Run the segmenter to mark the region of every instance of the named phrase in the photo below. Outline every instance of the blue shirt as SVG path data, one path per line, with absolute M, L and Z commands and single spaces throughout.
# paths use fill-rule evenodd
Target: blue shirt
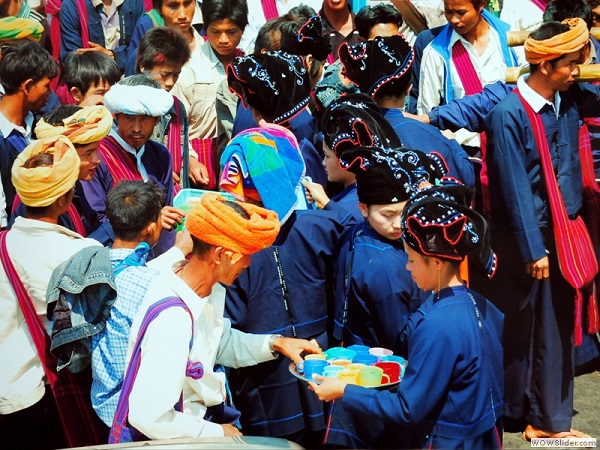
M 511 93 L 495 107 L 485 119 L 488 141 L 487 159 L 491 204 L 492 226 L 508 231 L 515 236 L 524 262 L 534 261 L 546 256 L 546 247 L 543 230 L 551 225 L 549 202 L 537 147 L 528 117 L 522 104 L 516 94 Z M 549 105 L 543 106 L 539 113 L 544 124 L 552 162 L 568 216 L 577 215 L 582 206 L 582 173 L 579 155 L 579 118 L 597 114 L 597 105 L 600 100 L 600 86 L 594 86 L 584 83 L 575 83 L 568 91 L 559 93 L 561 100 L 558 113 Z
M 10 218 L 16 191 L 12 183 L 11 176 L 12 166 L 19 153 L 21 153 L 29 143 L 34 119 L 33 115 L 30 111 L 25 120 L 25 127 L 18 126 L 9 122 L 4 115 L 0 113 L 0 179 L 6 199 L 6 215 Z
M 484 298 L 462 286 L 443 288 L 438 294 L 430 296 L 417 312 L 411 316 L 411 332 L 408 338 L 408 363 L 404 377 L 396 392 L 375 390 L 353 385 L 347 385 L 342 399 L 344 408 L 351 413 L 383 419 L 391 427 L 406 427 L 419 436 L 424 448 L 485 448 L 484 441 L 490 447 L 498 419 L 502 416 L 503 402 L 503 351 L 501 341 L 503 325 L 503 314 Z
M 118 402 L 126 367 L 126 356 L 128 347 L 130 330 L 134 318 L 152 280 L 159 275 L 158 271 L 148 267 L 144 265 L 140 266 L 130 266 L 121 271 L 115 278 L 118 295 L 111 309 L 110 316 L 103 331 L 92 337 L 92 377 L 91 398 L 93 407 L 97 414 L 106 425 L 111 426 Z M 110 250 L 110 256 L 113 269 L 125 259 L 134 250 L 130 249 L 121 248 Z
M 282 226 L 275 243 L 270 247 L 253 254 L 251 263 L 227 290 L 225 309 L 233 328 L 249 333 L 262 334 L 281 334 L 285 336 L 317 340 L 322 348 L 328 348 L 327 339 L 329 306 L 330 276 L 333 270 L 332 250 L 345 225 L 337 211 L 307 210 L 294 212 Z M 315 431 L 325 429 L 323 405 L 306 385 L 293 376 L 288 370 L 289 359 L 279 358 L 255 366 L 232 370 L 229 380 L 235 405 L 242 413 L 241 421 L 246 433 L 253 435 L 286 436 L 304 429 Z M 280 272 L 287 290 L 287 301 L 283 298 Z M 279 259 L 281 273 L 276 262 L 275 248 Z
M 346 346 L 357 344 L 389 348 L 396 354 L 405 356 L 405 329 L 409 314 L 417 309 L 421 301 L 421 291 L 414 282 L 409 271 L 405 269 L 408 259 L 401 240 L 390 241 L 378 234 L 364 219 L 362 222 L 347 230 L 341 238 L 333 256 L 336 263 L 334 277 L 335 317 L 334 318 L 334 336 Z
M 394 108 L 390 109 L 382 109 L 383 115 L 391 124 L 402 143 L 404 147 L 419 150 L 425 153 L 436 153 L 443 158 L 448 167 L 448 172 L 447 176 L 455 178 L 459 180 L 464 184 L 470 187 L 475 186 L 475 177 L 473 165 L 468 158 L 468 154 L 455 139 L 448 139 L 436 128 L 430 125 L 405 117 L 400 109 Z
M 345 226 L 351 226 L 363 220 L 363 217 L 358 206 L 359 202 L 357 192 L 357 187 L 356 183 L 353 183 L 345 188 L 330 199 L 330 201 L 325 205 L 324 209 L 327 210 L 338 211 L 345 221 Z

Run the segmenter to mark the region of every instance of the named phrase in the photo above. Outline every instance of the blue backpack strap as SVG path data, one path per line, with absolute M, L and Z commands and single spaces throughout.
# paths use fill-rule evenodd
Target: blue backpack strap
M 181 307 L 185 309 L 190 316 L 192 329 L 192 337 L 190 341 L 190 350 L 193 342 L 193 330 L 194 320 L 191 312 L 186 304 L 179 297 L 168 297 L 158 301 L 151 306 L 146 313 L 142 322 L 132 354 L 131 359 L 127 368 L 123 382 L 119 400 L 110 433 L 109 440 L 109 444 L 144 440 L 144 436 L 136 429 L 128 425 L 129 403 L 129 396 L 133 387 L 135 380 L 141 361 L 141 344 L 150 323 L 163 311 L 172 307 Z M 181 396 L 176 408 L 179 412 L 183 410 L 183 396 Z
M 115 277 L 121 272 L 128 267 L 133 266 L 144 266 L 146 263 L 148 254 L 150 250 L 149 244 L 145 242 L 140 242 L 136 247 L 123 261 L 113 268 L 113 272 Z

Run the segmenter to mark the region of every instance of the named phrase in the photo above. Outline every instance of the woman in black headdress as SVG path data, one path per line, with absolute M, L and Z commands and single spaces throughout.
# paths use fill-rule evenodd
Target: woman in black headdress
M 342 190 L 329 199 L 324 186 L 314 181 L 303 180 L 303 184 L 307 192 L 307 198 L 319 208 L 338 211 L 343 215 L 350 214 L 355 221 L 362 221 L 362 216 L 358 206 L 356 176 L 340 158 L 341 154 L 349 149 L 362 146 L 367 147 L 396 148 L 401 146 L 399 140 L 387 120 L 382 116 L 376 103 L 367 95 L 358 93 L 343 96 L 331 103 L 329 107 L 324 110 L 321 120 L 321 129 L 323 136 L 323 162 L 329 183 L 340 184 Z
M 408 340 L 408 363 L 405 375 L 396 392 L 374 390 L 347 384 L 335 378 L 314 377 L 321 384 L 309 383 L 321 400 L 330 401 L 341 397 L 344 409 L 354 414 L 383 419 L 390 427 L 401 426 L 415 433 L 414 446 L 426 448 L 461 448 L 465 449 L 502 448 L 503 373 L 501 337 L 504 316 L 487 300 L 464 286 L 458 265 L 467 255 L 492 277 L 496 264 L 495 256 L 489 246 L 489 230 L 485 219 L 467 206 L 472 198 L 472 191 L 462 186 L 428 188 L 414 195 L 405 206 L 402 217 L 404 246 L 408 256 L 407 266 L 418 286 L 430 293 L 426 301 L 410 318 Z
M 424 186 L 438 182 L 444 172 L 440 167 L 440 162 L 421 152 L 410 149 L 354 146 L 345 148 L 340 155 L 341 165 L 356 176 L 356 204 L 362 219 L 342 235 L 333 255 L 335 262 L 334 278 L 333 342 L 344 346 L 363 345 L 390 349 L 398 356 L 406 357 L 406 345 L 405 332 L 410 313 L 416 310 L 422 302 L 422 294 L 406 268 L 407 258 L 401 238 L 401 214 L 411 195 Z M 409 434 L 392 432 L 381 419 L 368 419 L 348 413 L 341 406 L 332 404 L 329 410 L 331 417 L 328 421 L 327 444 L 348 448 L 406 448 L 409 443 L 405 438 Z M 357 132 L 361 122 L 352 122 Z
M 249 55 L 236 59 L 227 69 L 229 89 L 240 98 L 231 136 L 239 134 L 243 130 L 261 125 L 261 120 L 288 128 L 297 137 L 306 167 L 306 175 L 321 184 L 326 184 L 327 178 L 321 163 L 322 159 L 322 143 L 317 137 L 318 131 L 316 123 L 310 112 L 311 92 L 321 75 L 323 62 L 331 48 L 329 35 L 324 32 L 320 16 L 313 16 L 303 24 L 291 23 L 282 23 L 280 49 Z M 248 117 L 248 110 L 254 118 Z

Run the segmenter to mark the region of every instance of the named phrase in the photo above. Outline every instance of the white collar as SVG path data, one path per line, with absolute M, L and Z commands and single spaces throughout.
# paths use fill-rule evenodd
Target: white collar
M 56 231 L 69 237 L 83 239 L 83 236 L 63 226 L 35 219 L 31 219 L 21 216 L 20 216 L 15 219 L 12 229 L 19 230 L 27 234 L 36 234 L 45 233 L 49 231 Z
M 473 45 L 467 40 L 454 30 L 452 30 L 448 48 L 452 49 L 452 48 L 456 42 L 456 41 L 460 40 L 463 44 L 468 44 L 468 46 L 472 47 Z M 491 26 L 489 27 L 490 37 L 490 43 L 493 39 L 497 40 L 496 36 L 498 36 L 498 34 L 496 30 Z
M 104 7 L 103 2 L 102 0 L 91 0 L 91 2 L 94 8 L 96 8 L 101 5 Z M 124 0 L 112 0 L 112 5 L 110 6 L 114 6 L 116 9 L 124 3 Z
M 109 133 L 127 152 L 133 155 L 136 159 L 137 167 L 143 180 L 146 181 L 148 180 L 148 174 L 146 169 L 141 160 L 144 154 L 146 149 L 145 144 L 138 150 L 137 150 L 126 142 L 123 139 L 118 133 L 116 127 L 113 127 Z
M 517 81 L 517 86 L 522 96 L 537 114 L 544 106 L 549 105 L 553 108 L 557 116 L 560 108 L 560 103 L 561 99 L 558 90 L 555 94 L 554 103 L 550 102 L 529 86 L 526 81 L 530 74 L 524 74 L 519 77 Z
M 25 137 L 27 140 L 31 140 L 32 128 L 34 118 L 33 114 L 30 110 L 25 118 L 25 127 L 20 126 L 16 125 L 8 120 L 4 115 L 5 114 L 0 113 L 0 131 L 4 137 L 8 137 L 13 130 L 15 130 Z
M 224 69 L 222 64 L 216 55 L 214 50 L 212 48 L 208 40 L 201 45 L 200 50 L 203 53 L 204 57 L 210 61 L 210 65 L 209 68 L 211 69 L 220 65 Z

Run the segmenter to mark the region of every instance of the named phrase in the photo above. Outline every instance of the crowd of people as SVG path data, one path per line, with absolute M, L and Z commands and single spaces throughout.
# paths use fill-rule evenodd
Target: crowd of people
M 590 437 L 571 427 L 575 368 L 600 362 L 600 317 L 596 297 L 600 245 L 600 80 L 583 82 L 579 72 L 598 61 L 599 0 L 421 0 L 353 5 L 351 0 L 0 0 L 0 357 L 0 448 L 50 449 L 145 440 L 249 435 L 283 438 L 307 448 L 502 448 L 504 430 L 519 431 L 524 439 Z M 290 373 L 290 366 L 332 347 L 380 346 L 407 360 L 402 380 L 393 390 L 377 390 L 318 375 L 309 383 Z M 512 67 L 521 70 L 515 83 L 507 75 Z M 175 203 L 177 196 L 192 199 L 185 207 Z M 523 41 L 514 41 L 515 31 L 526 31 Z

